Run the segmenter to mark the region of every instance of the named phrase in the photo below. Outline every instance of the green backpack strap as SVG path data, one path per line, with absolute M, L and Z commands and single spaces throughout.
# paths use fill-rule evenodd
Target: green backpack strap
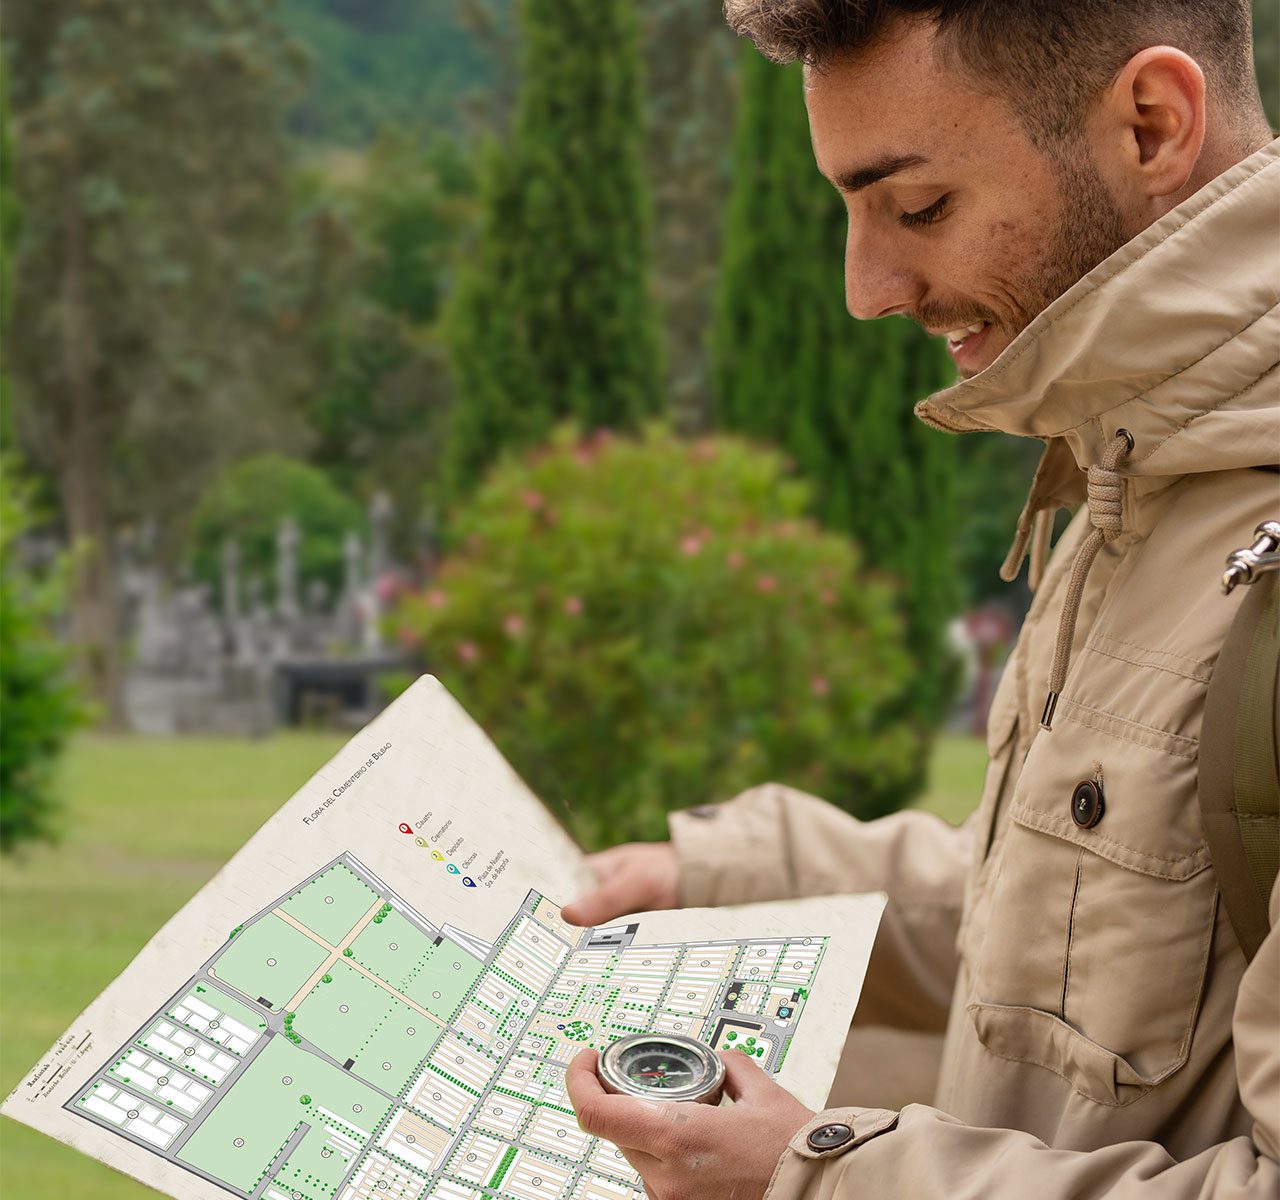
M 1268 903 L 1280 866 L 1280 584 L 1275 569 L 1258 574 L 1246 589 L 1226 638 L 1210 682 L 1202 728 L 1199 761 L 1199 796 L 1204 832 L 1226 909 L 1246 958 L 1251 959 L 1269 931 Z

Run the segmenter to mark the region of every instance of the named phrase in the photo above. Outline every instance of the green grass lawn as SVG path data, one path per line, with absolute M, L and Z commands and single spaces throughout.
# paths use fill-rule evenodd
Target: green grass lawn
M 298 733 L 257 742 L 215 739 L 80 738 L 65 760 L 60 786 L 66 802 L 57 846 L 36 847 L 3 864 L 0 883 L 0 1094 L 7 1094 L 76 1015 L 127 965 L 150 937 L 343 742 L 339 735 Z M 0 1121 L 0 1195 L 16 1197 L 75 1197 L 79 1200 L 141 1200 L 156 1193 L 25 1127 Z M 960 820 L 976 802 L 984 764 L 983 746 L 969 738 L 948 737 L 939 741 L 923 805 L 952 821 Z

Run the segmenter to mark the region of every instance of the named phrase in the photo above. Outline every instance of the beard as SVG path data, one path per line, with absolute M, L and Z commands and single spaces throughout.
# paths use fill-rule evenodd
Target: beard
M 1060 191 L 1060 220 L 1044 254 L 1025 275 L 1018 290 L 1018 328 L 1005 330 L 1011 339 L 1030 323 L 1039 313 L 1134 236 L 1086 146 L 1078 144 L 1055 154 L 1051 161 Z

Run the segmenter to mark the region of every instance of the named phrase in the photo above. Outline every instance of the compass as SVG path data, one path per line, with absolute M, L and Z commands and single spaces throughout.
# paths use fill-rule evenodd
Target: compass
M 692 1038 L 673 1034 L 641 1033 L 624 1037 L 610 1044 L 600 1056 L 598 1073 L 606 1090 L 613 1093 L 671 1101 L 696 1101 L 714 1104 L 719 1102 L 725 1074 L 724 1062 L 709 1046 Z

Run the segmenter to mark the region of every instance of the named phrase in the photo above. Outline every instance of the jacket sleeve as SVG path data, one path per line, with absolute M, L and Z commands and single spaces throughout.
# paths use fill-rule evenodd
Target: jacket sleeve
M 1179 1162 L 1154 1142 L 1122 1142 L 1091 1151 L 1056 1150 L 1022 1131 L 970 1127 L 928 1106 L 909 1105 L 899 1113 L 861 1109 L 828 1109 L 798 1133 L 780 1161 L 765 1200 L 953 1200 L 970 1197 L 987 1200 L 1117 1200 L 1273 1200 L 1280 1195 L 1280 887 L 1278 881 L 1271 895 L 1271 932 L 1243 976 L 1233 1018 L 1234 1049 L 1241 1099 L 1254 1121 L 1251 1137 L 1236 1137 Z M 808 1132 L 834 1122 L 848 1125 L 854 1136 L 837 1149 L 818 1153 L 808 1147 Z
M 957 968 L 955 947 L 970 851 L 972 820 L 957 829 L 931 813 L 904 811 L 866 823 L 819 799 L 781 784 L 767 784 L 720 805 L 706 805 L 670 815 L 669 825 L 679 861 L 681 906 L 717 905 L 835 893 L 885 891 L 888 899 L 859 1005 L 858 1021 L 921 1030 L 944 1030 Z

